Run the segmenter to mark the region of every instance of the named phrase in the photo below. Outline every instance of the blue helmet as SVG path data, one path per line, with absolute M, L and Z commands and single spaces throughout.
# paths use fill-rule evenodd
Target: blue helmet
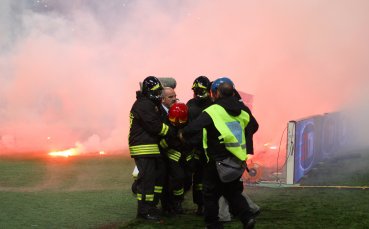
M 233 88 L 235 88 L 234 83 L 229 78 L 225 77 L 220 77 L 222 78 L 219 78 L 214 81 L 211 86 L 211 90 L 213 94 L 215 93 L 220 85 L 224 83 L 227 83 L 233 86 Z

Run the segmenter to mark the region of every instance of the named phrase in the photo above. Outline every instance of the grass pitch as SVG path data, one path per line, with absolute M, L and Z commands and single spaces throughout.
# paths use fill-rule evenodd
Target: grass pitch
M 130 191 L 131 179 L 131 173 L 133 166 L 133 161 L 124 156 L 110 156 L 108 157 L 89 157 L 49 158 L 39 157 L 27 159 L 3 157 L 0 161 L 0 228 L 112 228 L 117 227 L 135 217 L 135 207 L 136 203 Z
M 136 201 L 132 194 L 130 189 L 132 181 L 131 174 L 134 164 L 133 160 L 124 156 L 109 156 L 54 158 L 37 157 L 27 158 L 14 158 L 2 156 L 0 160 L 0 228 L 177 228 L 204 228 L 203 218 L 193 215 L 195 208 L 191 201 L 191 192 L 186 195 L 184 204 L 185 214 L 173 217 L 165 217 L 159 222 L 148 222 L 136 219 Z M 369 186 L 369 155 L 367 151 L 355 152 L 356 157 L 336 158 L 321 164 L 302 180 L 301 185 L 288 187 L 276 184 L 269 187 L 255 185 L 246 187 L 246 192 L 262 209 L 262 214 L 257 218 L 257 228 L 369 228 L 369 190 L 363 188 L 351 189 L 338 186 Z M 241 224 L 236 220 L 225 224 L 225 228 L 240 228 Z M 320 186 L 315 188 L 310 186 Z

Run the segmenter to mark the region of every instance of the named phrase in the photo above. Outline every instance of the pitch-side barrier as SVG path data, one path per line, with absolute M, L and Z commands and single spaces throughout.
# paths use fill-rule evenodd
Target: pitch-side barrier
M 320 162 L 331 157 L 335 153 L 345 146 L 348 140 L 347 122 L 343 114 L 338 112 L 334 113 L 330 113 L 308 117 L 303 119 L 290 121 L 288 124 L 287 147 L 286 158 L 287 156 L 286 173 L 286 184 L 297 184 L 303 176 L 310 172 L 312 168 Z

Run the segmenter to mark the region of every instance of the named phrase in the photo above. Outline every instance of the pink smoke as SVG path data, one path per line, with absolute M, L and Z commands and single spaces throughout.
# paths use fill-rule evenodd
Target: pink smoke
M 166 1 L 149 2 L 145 1 L 125 1 L 121 6 L 93 1 L 96 6 L 93 11 L 88 1 L 77 1 L 72 5 L 58 1 L 48 1 L 49 7 L 54 6 L 52 11 L 30 10 L 26 7 L 17 10 L 20 22 L 14 26 L 22 31 L 16 37 L 17 29 L 10 30 L 10 25 L 0 32 L 7 35 L 0 41 L 0 68 L 0 146 L 1 152 L 10 151 L 18 152 L 60 149 L 74 146 L 77 142 L 88 145 L 88 151 L 111 150 L 126 150 L 129 124 L 129 110 L 135 99 L 135 91 L 139 89 L 139 82 L 149 75 L 161 77 L 174 77 L 177 81 L 176 91 L 181 101 L 185 102 L 192 97 L 191 84 L 198 75 L 206 75 L 212 80 L 222 76 L 229 76 L 235 83 L 237 89 L 254 95 L 253 113 L 261 126 L 255 137 L 255 148 L 261 152 L 265 150 L 265 142 L 278 145 L 288 121 L 308 116 L 337 110 L 356 99 L 367 95 L 356 93 L 368 87 L 368 68 L 366 63 L 369 58 L 368 31 L 367 1 L 294 1 L 290 0 L 266 3 L 262 1 L 215 1 L 202 0 L 183 3 Z M 8 25 L 12 19 L 12 1 L 6 1 L 2 9 L 8 12 L 2 21 Z

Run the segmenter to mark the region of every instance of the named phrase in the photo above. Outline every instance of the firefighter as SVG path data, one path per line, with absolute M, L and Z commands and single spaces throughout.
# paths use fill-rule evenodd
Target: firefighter
M 207 158 L 207 162 L 204 168 L 203 179 L 204 220 L 207 228 L 223 228 L 223 224 L 219 220 L 218 215 L 219 207 L 218 202 L 220 197 L 223 195 L 228 202 L 231 210 L 231 213 L 239 218 L 243 224 L 244 228 L 254 228 L 255 222 L 255 216 L 252 212 L 248 203 L 242 195 L 243 189 L 243 184 L 239 177 L 229 182 L 222 182 L 219 177 L 216 166 L 216 162 L 229 158 L 235 158 L 241 162 L 247 159 L 246 144 L 246 137 L 247 127 L 250 121 L 250 114 L 243 110 L 241 103 L 234 96 L 234 84 L 228 77 L 222 77 L 213 82 L 211 88 L 211 93 L 214 100 L 214 104 L 205 109 L 196 120 L 189 124 L 178 133 L 180 137 L 184 142 L 194 134 L 203 133 L 203 145 Z
M 204 150 L 201 144 L 194 146 L 192 152 L 187 159 L 190 173 L 188 181 L 189 184 L 192 185 L 192 193 L 193 201 L 197 206 L 196 215 L 203 215 L 203 209 L 202 186 L 202 178 L 203 166 L 205 162 Z M 198 76 L 194 81 L 192 86 L 193 94 L 193 98 L 188 101 L 187 104 L 189 111 L 189 122 L 193 121 L 200 115 L 203 110 L 212 104 L 212 101 L 210 95 L 210 87 L 211 83 L 209 79 L 205 76 Z M 200 134 L 193 138 L 202 139 L 202 135 Z
M 167 166 L 168 180 L 167 185 L 165 188 L 167 194 L 168 192 L 168 198 L 164 198 L 162 201 L 163 212 L 170 214 L 182 214 L 183 210 L 182 203 L 184 199 L 184 180 L 185 174 L 183 165 L 183 161 L 185 157 L 185 148 L 177 137 L 172 137 L 168 136 L 167 138 L 163 138 L 160 143 L 161 148 L 165 155 L 167 160 Z M 187 123 L 188 117 L 188 111 L 187 106 L 183 103 L 174 103 L 170 108 L 168 112 L 168 118 L 170 125 L 177 129 L 181 128 Z M 163 204 L 163 200 L 167 200 Z
M 163 122 L 160 115 L 159 107 L 161 103 L 162 85 L 158 79 L 154 76 L 150 76 L 145 78 L 142 84 L 142 88 L 141 93 L 137 93 L 137 98 L 132 107 L 130 113 L 129 148 L 131 157 L 134 159 L 139 172 L 136 181 L 136 195 L 138 203 L 137 217 L 149 220 L 160 220 L 160 213 L 157 207 L 162 191 L 162 186 L 164 182 L 163 178 L 165 173 L 165 165 L 159 150 L 159 142 L 161 137 L 175 135 L 173 129 Z

